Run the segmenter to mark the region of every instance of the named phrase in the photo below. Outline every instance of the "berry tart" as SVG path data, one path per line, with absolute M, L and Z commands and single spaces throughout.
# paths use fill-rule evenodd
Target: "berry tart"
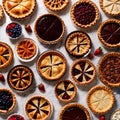
M 90 0 L 80 0 L 75 3 L 73 5 L 70 12 L 71 18 L 75 25 L 81 28 L 90 28 L 92 26 L 99 20 L 100 16 L 98 8 L 95 3 L 94 3 Z
M 39 73 L 44 79 L 51 80 L 51 81 L 54 80 L 60 79 L 65 73 L 67 65 L 67 64 L 66 60 L 64 56 L 61 52 L 53 50 L 49 50 L 47 51 L 46 51 L 40 55 L 39 59 L 37 61 L 37 69 Z
M 110 52 L 108 53 L 103 56 L 102 57 L 99 62 L 98 67 L 98 74 L 100 78 L 100 79 L 104 84 L 109 86 L 112 87 L 119 87 L 120 85 L 120 53 L 116 52 Z
M 1 21 L 4 15 L 3 14 L 3 10 L 1 4 L 0 7 L 0 21 Z
M 110 118 L 110 120 L 120 120 L 120 109 L 116 109 L 118 110 L 115 110 L 112 114 Z
M 75 98 L 77 90 L 75 85 L 69 80 L 61 80 L 56 84 L 55 89 L 55 94 L 58 99 L 63 102 L 69 102 Z
M 12 115 L 8 116 L 7 120 L 25 120 L 23 116 L 17 113 L 13 113 L 15 114 L 10 114 Z

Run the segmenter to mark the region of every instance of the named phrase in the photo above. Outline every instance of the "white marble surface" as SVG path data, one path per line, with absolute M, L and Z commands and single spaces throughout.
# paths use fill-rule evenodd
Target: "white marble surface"
M 63 40 L 63 43 L 58 45 L 54 47 L 47 47 L 40 43 L 33 32 L 31 33 L 33 34 L 29 34 L 25 31 L 24 26 L 25 23 L 29 23 L 31 26 L 33 31 L 34 29 L 34 24 L 36 19 L 41 15 L 47 13 L 49 13 L 46 9 L 43 3 L 43 0 L 37 0 L 37 8 L 32 17 L 21 22 L 23 30 L 23 37 L 30 38 L 34 39 L 37 43 L 39 47 L 39 54 L 38 56 L 43 52 L 49 49 L 53 49 L 53 48 L 62 52 L 65 56 L 67 60 L 67 64 L 68 64 L 66 73 L 63 79 L 68 79 L 72 80 L 70 76 L 69 71 L 70 66 L 73 62 L 76 59 L 71 58 L 66 51 L 64 45 L 64 41 L 68 33 L 69 33 L 75 30 L 81 30 L 87 33 L 90 37 L 93 45 L 92 47 L 92 51 L 93 51 L 100 46 L 101 46 L 101 44 L 98 39 L 97 35 L 97 31 L 98 27 L 102 21 L 104 21 L 109 18 L 109 17 L 104 14 L 99 5 L 99 0 L 93 0 L 91 1 L 95 2 L 99 9 L 101 15 L 101 19 L 100 20 L 95 26 L 88 30 L 80 29 L 76 28 L 72 22 L 70 18 L 70 6 L 78 0 L 71 0 L 71 1 L 67 9 L 63 12 L 59 14 L 58 15 L 64 20 L 66 28 L 66 34 Z M 20 94 L 14 91 L 15 94 L 17 98 L 17 108 L 12 112 L 17 112 L 21 114 L 25 117 L 26 120 L 28 120 L 25 114 L 24 110 L 24 106 L 27 100 L 30 96 L 37 95 L 43 95 L 50 99 L 53 105 L 53 114 L 50 120 L 57 120 L 61 107 L 65 105 L 64 103 L 59 102 L 54 93 L 54 85 L 58 82 L 56 81 L 53 82 L 49 81 L 43 80 L 39 75 L 36 69 L 36 59 L 32 62 L 28 63 L 24 63 L 19 61 L 15 54 L 14 55 L 14 60 L 11 66 L 8 68 L 2 71 L 0 71 L 1 72 L 4 74 L 6 80 L 8 72 L 13 66 L 21 64 L 29 66 L 33 71 L 34 72 L 35 80 L 36 85 L 37 85 L 42 82 L 45 86 L 46 91 L 47 92 L 43 93 L 38 90 L 38 88 L 35 88 L 33 92 L 29 91 L 30 92 Z M 89 112 L 90 111 L 86 103 L 86 96 L 88 91 L 92 86 L 97 85 L 103 85 L 100 81 L 98 77 L 96 77 L 95 82 L 93 85 L 83 88 L 82 88 L 79 86 L 77 86 L 77 96 L 75 100 L 73 100 L 83 105 L 88 108 Z M 8 37 L 5 32 L 6 25 L 10 22 L 15 20 L 10 18 L 4 11 L 5 17 L 2 25 L 0 25 L 0 41 L 2 41 L 8 43 L 12 48 L 15 53 L 15 46 L 17 42 L 17 41 L 8 40 L 10 39 Z M 120 93 L 120 89 L 116 89 L 112 90 L 114 91 L 116 99 L 115 105 L 113 109 L 106 115 L 108 120 L 108 119 L 113 111 L 115 109 L 120 107 L 119 104 L 120 103 L 119 99 L 120 97 L 118 93 Z M 92 61 L 96 67 L 101 56 L 95 56 L 93 60 Z M 4 84 L 0 82 L 0 88 L 6 87 L 5 88 L 11 89 L 6 81 Z M 0 115 L 0 120 L 6 120 L 7 116 Z M 92 113 L 91 113 L 93 120 L 97 120 L 98 118 L 98 116 L 96 116 Z M 110 52 L 108 51 L 102 47 L 104 53 Z M 2 4 L 2 0 L 0 2 L 0 4 Z

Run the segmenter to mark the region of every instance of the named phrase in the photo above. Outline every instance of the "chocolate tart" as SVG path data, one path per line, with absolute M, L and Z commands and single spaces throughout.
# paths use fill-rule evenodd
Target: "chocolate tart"
M 87 109 L 87 108 L 82 105 L 78 103 L 70 103 L 66 105 L 61 109 L 60 113 L 59 118 L 58 120 L 91 120 L 90 115 Z
M 115 110 L 112 114 L 110 118 L 110 120 L 120 120 L 120 109 L 116 109 L 118 110 Z
M 71 17 L 72 20 L 75 25 L 81 28 L 89 28 L 94 25 L 95 25 L 95 23 L 99 20 L 100 16 L 98 8 L 96 5 L 96 4 L 89 0 L 80 0 L 78 1 L 72 5 L 70 13 Z
M 0 43 L 0 69 L 8 67 L 11 63 L 13 59 L 13 52 L 11 48 L 7 43 L 1 42 Z
M 52 114 L 53 108 L 52 110 L 52 105 L 49 100 L 42 96 L 34 96 L 30 98 L 27 102 L 25 106 L 25 110 L 26 114 L 30 120 L 46 120 L 50 119 L 50 118 Z
M 1 114 L 5 114 L 10 112 L 15 108 L 16 104 L 16 98 L 14 94 L 11 90 L 5 88 L 1 88 L 0 91 L 0 112 Z
M 100 0 L 99 3 L 100 1 L 100 6 L 103 11 L 107 14 L 113 16 L 115 16 L 120 15 L 120 1 L 118 0 Z
M 120 85 L 120 53 L 116 52 L 112 52 L 108 53 L 103 56 L 102 57 L 99 62 L 98 67 L 98 74 L 100 78 L 100 79 L 104 84 L 109 86 L 112 87 L 119 87 Z
M 68 35 L 66 39 L 65 46 L 66 49 L 69 54 L 75 57 L 82 57 L 86 55 L 86 54 L 90 52 L 91 48 L 91 42 L 90 38 L 87 33 L 80 31 L 74 31 L 72 32 Z
M 92 112 L 96 114 L 105 114 L 113 107 L 115 100 L 113 92 L 107 87 L 105 86 L 96 86 L 92 88 L 91 88 L 89 92 L 88 91 L 87 99 L 87 103 Z
M 109 19 L 105 21 L 101 23 L 101 24 L 98 29 L 98 37 L 100 41 L 106 48 L 110 49 L 114 49 L 120 47 L 120 38 L 119 40 L 120 36 L 120 21 L 115 19 Z
M 51 80 L 57 80 L 59 79 L 65 74 L 66 70 L 67 64 L 66 60 L 64 56 L 61 52 L 53 50 L 48 50 L 41 54 L 37 61 L 37 70 L 41 77 L 42 77 L 45 79 L 53 81 Z
M 65 30 L 65 26 L 63 20 L 58 16 L 54 14 L 45 14 L 41 16 L 36 20 L 34 28 L 34 31 L 36 36 L 41 43 L 46 44 L 55 44 L 62 40 L 62 38 L 64 34 Z
M 8 83 L 10 86 L 12 88 L 19 91 L 23 91 L 27 89 L 32 85 L 34 77 L 32 70 L 26 66 L 22 65 L 16 65 L 18 66 L 14 66 L 9 72 L 7 78 Z
M 2 20 L 3 16 L 3 10 L 1 4 L 0 6 L 0 20 Z
M 79 85 L 87 85 L 91 83 L 94 79 L 96 75 L 96 69 L 92 62 L 87 59 L 81 59 L 74 61 L 72 65 L 71 64 L 70 74 L 73 80 Z
M 55 94 L 58 99 L 63 102 L 69 102 L 75 98 L 77 90 L 75 85 L 69 80 L 62 80 L 58 82 L 55 87 Z
M 3 6 L 6 12 L 9 16 L 14 18 L 17 19 L 22 19 L 27 17 L 31 15 L 33 12 L 36 6 L 36 0 L 3 0 Z

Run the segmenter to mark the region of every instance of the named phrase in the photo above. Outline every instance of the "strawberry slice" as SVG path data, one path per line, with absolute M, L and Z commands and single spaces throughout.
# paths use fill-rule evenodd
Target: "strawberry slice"
M 5 79 L 3 75 L 4 74 L 0 74 L 0 81 L 5 82 Z
M 39 90 L 43 91 L 44 92 L 45 92 L 45 88 L 43 83 L 40 83 L 38 86 Z
M 31 26 L 28 24 L 24 26 L 26 27 L 25 28 L 27 32 L 32 32 Z
M 97 55 L 95 56 L 100 55 L 102 54 L 102 48 L 100 47 L 96 49 L 94 53 L 94 55 Z

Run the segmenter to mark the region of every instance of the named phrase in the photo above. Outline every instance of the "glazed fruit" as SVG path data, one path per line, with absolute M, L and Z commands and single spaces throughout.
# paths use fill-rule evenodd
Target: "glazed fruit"
M 26 31 L 31 33 L 32 31 L 32 29 L 30 25 L 28 24 L 26 25 L 25 26 Z
M 5 82 L 5 79 L 3 75 L 4 74 L 0 74 L 0 81 Z
M 45 92 L 45 89 L 44 84 L 40 83 L 38 87 L 39 89 L 40 90 L 44 92 Z
M 102 54 L 102 48 L 100 47 L 96 49 L 94 53 L 94 55 L 97 55 L 95 56 Z
M 99 118 L 99 120 L 105 120 L 105 116 L 103 115 L 102 114 Z

